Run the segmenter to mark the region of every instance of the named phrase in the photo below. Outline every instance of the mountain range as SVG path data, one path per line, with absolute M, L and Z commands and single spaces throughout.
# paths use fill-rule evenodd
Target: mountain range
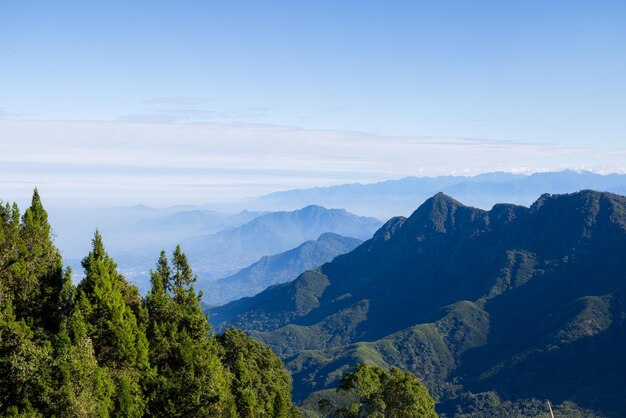
M 253 212 L 245 210 L 234 214 L 228 214 L 207 210 L 196 209 L 192 210 L 179 211 L 154 218 L 143 218 L 129 226 L 129 232 L 145 237 L 147 241 L 153 242 L 157 241 L 162 245 L 166 244 L 170 246 L 190 237 L 211 234 L 230 228 L 236 227 L 251 221 L 257 217 L 264 214 L 264 212 Z
M 293 190 L 271 193 L 248 202 L 246 207 L 250 209 L 275 210 L 290 210 L 314 203 L 328 207 L 340 207 L 355 213 L 385 219 L 399 215 L 408 215 L 423 201 L 438 192 L 443 192 L 469 205 L 489 210 L 497 202 L 505 202 L 528 206 L 543 193 L 568 193 L 586 189 L 614 192 L 621 194 L 626 193 L 626 175 L 620 174 L 601 175 L 590 172 L 565 170 L 567 171 L 537 173 L 529 175 L 495 172 L 469 176 L 409 177 L 369 184 L 347 184 L 335 186 Z
M 67 212 L 61 216 L 53 216 L 58 229 L 59 245 L 63 252 L 65 263 L 73 268 L 77 282 L 82 276 L 82 267 L 80 262 L 86 253 L 86 248 L 91 240 L 90 236 L 97 228 L 103 236 L 125 277 L 138 286 L 141 292 L 145 293 L 149 286 L 149 270 L 154 267 L 156 260 L 161 249 L 171 250 L 184 239 L 195 236 L 215 233 L 225 229 L 237 227 L 265 213 L 245 211 L 233 214 L 223 213 L 186 206 L 177 206 L 159 209 L 139 205 L 128 207 L 117 207 L 96 210 L 96 214 Z
M 84 235 L 86 231 L 100 230 L 121 271 L 130 282 L 138 286 L 141 293 L 145 293 L 149 287 L 149 271 L 154 268 L 160 250 L 172 251 L 178 243 L 188 255 L 193 268 L 203 283 L 232 275 L 267 255 L 275 255 L 294 248 L 327 232 L 362 240 L 370 237 L 383 222 L 376 219 L 358 216 L 341 209 L 328 209 L 313 205 L 295 211 L 263 212 L 243 211 L 231 214 L 190 207 L 176 207 L 156 209 L 140 205 L 131 207 L 119 207 L 99 210 L 98 224 L 76 216 L 74 223 L 81 226 L 81 237 L 72 235 L 72 219 L 67 213 L 64 219 L 56 218 L 64 238 L 74 237 L 75 243 L 71 246 L 64 246 L 65 240 L 60 243 L 66 263 L 72 267 L 78 281 L 82 277 L 80 261 L 84 255 L 76 242 L 90 243 L 90 238 Z M 333 257 L 319 260 L 320 264 Z M 300 271 L 288 279 L 296 277 Z M 303 270 L 314 265 L 309 264 Z
M 371 238 L 351 252 L 299 276 L 296 280 L 270 288 L 252 298 L 245 298 L 210 310 L 211 320 L 218 329 L 236 325 L 268 344 L 282 357 L 294 378 L 294 397 L 310 407 L 314 417 L 315 400 L 355 363 L 363 361 L 385 367 L 396 366 L 419 375 L 436 399 L 440 416 L 541 416 L 547 412 L 545 400 L 551 400 L 557 416 L 626 416 L 626 356 L 626 197 L 588 190 L 566 195 L 544 194 L 529 207 L 500 203 L 488 211 L 464 205 L 440 192 L 426 201 L 409 217 L 391 218 Z
M 305 271 L 314 268 L 332 260 L 337 256 L 351 251 L 363 242 L 360 240 L 328 232 L 323 234 L 316 240 L 307 241 L 295 248 L 279 254 L 261 257 L 261 259 L 231 276 L 212 281 L 202 281 L 198 284 L 204 292 L 204 302 L 213 305 L 220 305 L 233 300 L 248 296 L 252 296 L 273 285 L 287 282 L 297 277 Z
M 362 239 L 369 239 L 382 223 L 377 219 L 358 216 L 341 209 L 328 209 L 314 204 L 294 211 L 282 211 L 263 214 L 238 227 L 226 229 L 217 233 L 184 240 L 181 245 L 187 253 L 194 270 L 204 279 L 215 279 L 231 275 L 257 261 L 263 256 L 277 254 L 294 248 L 307 241 L 316 239 L 325 232 L 331 232 L 347 237 Z

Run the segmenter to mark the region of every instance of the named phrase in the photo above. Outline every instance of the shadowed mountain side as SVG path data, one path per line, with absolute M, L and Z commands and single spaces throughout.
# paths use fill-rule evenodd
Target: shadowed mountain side
M 565 195 L 543 195 L 529 208 L 501 203 L 488 211 L 468 207 L 441 193 L 424 202 L 409 218 L 392 218 L 370 239 L 352 251 L 317 269 L 308 271 L 292 282 L 270 288 L 255 297 L 240 300 L 211 310 L 212 321 L 219 327 L 231 325 L 242 327 L 272 346 L 283 357 L 294 376 L 294 395 L 301 400 L 314 391 L 335 385 L 340 374 L 357 361 L 400 367 L 419 374 L 440 403 L 439 410 L 445 415 L 468 414 L 477 416 L 502 413 L 505 404 L 509 414 L 525 416 L 542 413 L 545 398 L 567 406 L 573 400 L 579 408 L 590 408 L 608 416 L 623 416 L 626 411 L 626 390 L 615 380 L 626 372 L 626 364 L 621 355 L 626 349 L 626 328 L 623 289 L 626 284 L 626 197 L 607 193 L 586 191 Z
M 319 266 L 330 261 L 337 256 L 351 251 L 363 242 L 354 238 L 345 237 L 332 233 L 324 233 L 316 240 L 308 241 L 293 249 L 277 255 L 265 256 L 255 263 L 228 277 L 214 281 L 201 281 L 198 285 L 203 290 L 205 302 L 211 305 L 219 305 L 239 298 L 255 295 L 270 286 L 287 282 L 297 277 L 306 270 Z

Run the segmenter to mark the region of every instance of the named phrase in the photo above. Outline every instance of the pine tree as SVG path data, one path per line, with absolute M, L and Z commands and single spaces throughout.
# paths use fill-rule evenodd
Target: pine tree
M 45 407 L 45 397 L 50 388 L 53 363 L 52 337 L 57 332 L 63 316 L 63 292 L 69 280 L 71 286 L 71 274 L 63 274 L 60 252 L 54 247 L 47 215 L 35 188 L 31 205 L 21 218 L 17 204 L 0 206 L 0 409 L 7 414 L 24 414 L 37 415 L 37 411 Z
M 129 296 L 137 294 L 117 271 L 117 266 L 105 251 L 101 235 L 96 231 L 92 244 L 92 250 L 82 262 L 85 272 L 85 278 L 79 285 L 77 290 L 76 307 L 84 317 L 86 325 L 86 334 L 93 343 L 94 351 L 99 365 L 109 368 L 116 387 L 114 411 L 116 416 L 139 417 L 144 413 L 145 403 L 141 385 L 143 379 L 149 372 L 148 345 L 144 330 L 138 322 L 132 306 L 140 303 L 129 299 Z
M 45 415 L 63 417 L 109 417 L 114 407 L 112 398 L 115 392 L 114 382 L 111 377 L 110 371 L 98 364 L 92 342 L 87 333 L 87 326 L 80 310 L 76 309 L 63 323 L 59 333 L 55 339 L 54 365 L 52 375 L 52 388 L 45 395 L 46 404 Z
M 21 217 L 16 205 L 0 205 L 0 416 L 41 417 L 140 417 L 144 416 L 253 417 L 290 417 L 299 415 L 289 396 L 291 382 L 280 361 L 270 350 L 239 331 L 231 330 L 219 338 L 215 337 L 200 304 L 201 295 L 194 290 L 196 278 L 179 246 L 174 250 L 171 268 L 163 251 L 152 275 L 152 289 L 143 301 L 136 287 L 129 285 L 105 250 L 101 235 L 96 230 L 90 253 L 81 261 L 86 276 L 76 288 L 72 283 L 72 271 L 68 268 L 64 273 L 59 251 L 54 247 L 48 216 L 35 189 L 31 205 Z
M 7 204 L 0 215 L 3 219 L 3 231 L 1 239 L 0 264 L 5 290 L 11 297 L 15 314 L 18 319 L 24 319 L 33 327 L 42 327 L 46 332 L 54 333 L 58 329 L 60 318 L 60 294 L 64 285 L 64 278 L 61 255 L 52 242 L 52 235 L 47 213 L 43 207 L 37 188 L 33 194 L 31 205 L 25 212 L 19 224 L 19 210 L 15 204 L 10 210 Z
M 235 416 L 234 405 L 230 392 L 228 376 L 218 358 L 218 348 L 211 334 L 211 328 L 199 305 L 200 297 L 192 286 L 196 279 L 182 251 L 177 247 L 173 255 L 173 268 L 169 267 L 165 252 L 162 251 L 155 271 L 151 273 L 152 288 L 146 298 L 146 304 L 149 314 L 149 325 L 147 334 L 150 342 L 150 360 L 158 372 L 151 386 L 149 411 L 152 416 L 185 417 L 190 416 L 223 417 Z

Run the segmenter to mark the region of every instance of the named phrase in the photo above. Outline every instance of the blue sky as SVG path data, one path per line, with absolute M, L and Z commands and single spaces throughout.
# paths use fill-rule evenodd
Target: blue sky
M 227 128 L 231 140 L 247 150 L 255 138 L 267 138 L 254 153 L 221 148 L 222 161 L 238 156 L 228 168 L 272 180 L 255 182 L 242 175 L 227 196 L 293 187 L 353 181 L 372 181 L 415 174 L 477 173 L 496 169 L 530 171 L 569 167 L 619 171 L 626 163 L 622 158 L 626 143 L 626 1 L 196 1 L 54 1 L 0 0 L 0 137 L 0 146 L 19 137 L 29 149 L 12 158 L 0 154 L 3 169 L 24 174 L 0 185 L 3 197 L 35 182 L 43 169 L 54 195 L 89 172 L 59 153 L 86 150 L 73 136 L 92 134 L 105 144 L 103 153 L 110 158 L 86 163 L 102 172 L 101 183 L 86 183 L 110 197 L 137 179 L 120 156 L 133 151 L 142 137 L 169 132 L 163 143 L 186 145 L 200 134 L 210 144 L 216 137 L 183 130 L 186 125 L 204 124 L 213 134 Z M 454 139 L 462 146 L 440 149 L 451 157 L 432 164 L 422 161 L 412 166 L 407 156 L 419 156 L 424 138 Z M 358 161 L 316 154 L 315 140 L 331 148 L 349 135 L 353 149 L 363 142 Z M 306 161 L 315 175 L 286 164 L 292 174 L 271 175 L 277 160 Z M 471 144 L 494 144 L 500 149 L 469 161 L 461 159 Z M 35 151 L 40 144 L 52 141 L 60 146 L 46 155 L 51 171 L 46 171 Z M 152 170 L 162 175 L 184 167 L 187 156 L 174 164 L 152 163 Z M 293 134 L 301 143 L 285 153 L 285 143 L 294 143 L 288 133 L 303 130 L 310 135 Z M 398 151 L 397 159 L 376 160 L 382 149 Z M 225 172 L 216 162 L 211 181 Z M 193 199 L 193 192 L 177 194 L 177 200 Z M 181 182 L 193 183 L 202 174 L 194 173 Z M 518 153 L 530 143 L 533 153 Z M 139 159 L 137 167 L 150 165 Z

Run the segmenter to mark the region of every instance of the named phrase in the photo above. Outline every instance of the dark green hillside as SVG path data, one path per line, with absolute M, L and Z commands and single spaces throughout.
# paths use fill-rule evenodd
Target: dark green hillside
M 544 401 L 549 399 L 566 416 L 589 409 L 606 416 L 626 415 L 626 390 L 619 377 L 626 375 L 626 307 L 623 300 L 626 283 L 626 198 L 614 194 L 586 191 L 565 195 L 544 195 L 529 208 L 510 205 L 496 205 L 490 212 L 468 207 L 440 193 L 427 201 L 408 218 L 393 218 L 359 248 L 299 277 L 295 281 L 266 290 L 254 298 L 243 299 L 210 311 L 217 326 L 232 324 L 252 332 L 254 336 L 270 344 L 280 354 L 293 374 L 295 397 L 302 400 L 312 392 L 337 384 L 337 379 L 354 364 L 363 360 L 375 365 L 400 367 L 420 375 L 439 402 L 438 409 L 445 414 L 534 416 L 546 412 Z

